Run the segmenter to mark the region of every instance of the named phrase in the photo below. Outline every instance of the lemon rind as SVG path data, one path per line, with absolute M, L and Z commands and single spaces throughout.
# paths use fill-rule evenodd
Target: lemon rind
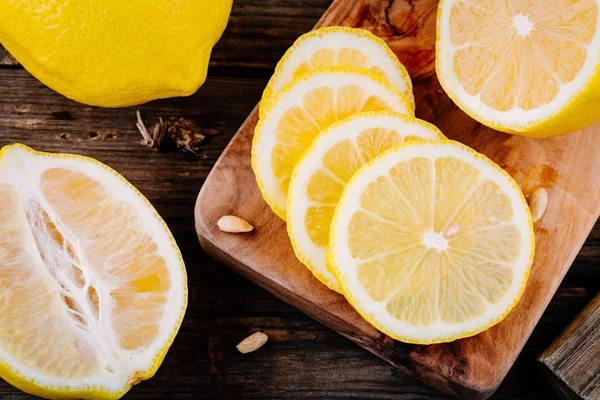
M 82 3 L 49 3 L 45 5 L 27 5 L 21 2 L 2 3 L 0 17 L 0 41 L 3 45 L 25 69 L 45 85 L 66 97 L 88 105 L 110 108 L 132 106 L 163 98 L 186 96 L 196 92 L 206 79 L 211 51 L 224 32 L 231 12 L 232 0 L 221 0 L 204 4 L 206 18 L 210 18 L 209 24 L 204 23 L 188 13 L 173 13 L 171 17 L 180 19 L 181 26 L 193 27 L 191 36 L 171 31 L 180 40 L 194 40 L 188 45 L 193 51 L 179 51 L 178 61 L 161 53 L 158 57 L 151 51 L 157 44 L 146 38 L 146 43 L 139 43 L 131 37 L 126 41 L 121 41 L 113 46 L 99 45 L 96 36 L 101 35 L 102 39 L 115 36 L 104 34 L 103 24 L 71 24 L 74 14 L 83 21 L 108 21 L 102 18 L 92 18 L 100 12 L 99 8 L 86 6 Z M 154 32 L 162 32 L 161 26 L 165 26 L 164 18 L 160 18 L 160 4 L 139 1 L 140 8 L 128 2 L 129 7 L 121 7 L 119 1 L 103 2 L 101 8 L 114 18 L 110 20 L 123 26 L 130 26 L 126 21 L 134 18 L 141 26 L 154 27 Z M 74 42 L 69 46 L 60 46 L 67 49 L 76 56 L 60 54 L 36 43 L 32 44 L 22 37 L 40 37 L 40 28 L 45 29 L 46 37 L 52 37 L 55 43 L 65 43 L 53 37 L 68 37 Z M 73 72 L 79 59 L 83 65 L 87 58 L 105 54 L 108 50 L 115 54 L 123 53 L 122 58 L 135 61 L 137 69 L 124 67 L 123 62 L 119 63 L 111 53 L 101 57 L 101 62 L 78 73 Z M 135 9 L 139 11 L 127 18 L 123 18 L 113 11 L 112 7 L 120 7 L 124 15 Z M 190 3 L 197 10 L 202 10 L 203 3 Z M 10 28 L 10 22 L 19 22 L 19 29 Z M 140 12 L 146 13 L 149 18 L 141 17 Z M 52 24 L 47 23 L 48 18 L 52 19 Z M 49 32 L 62 32 L 58 35 Z M 117 84 L 115 77 L 122 83 Z M 191 32 L 187 29 L 179 32 Z M 131 47 L 136 56 L 132 56 Z M 138 79 L 144 73 L 144 79 Z M 166 26 L 172 22 L 167 20 Z

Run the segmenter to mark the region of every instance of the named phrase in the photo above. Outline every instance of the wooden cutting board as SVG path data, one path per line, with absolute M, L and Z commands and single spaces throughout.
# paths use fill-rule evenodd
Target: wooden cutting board
M 484 399 L 492 394 L 506 375 L 527 340 L 600 213 L 600 124 L 564 137 L 540 140 L 502 134 L 477 123 L 457 108 L 442 90 L 435 75 L 434 59 L 436 0 L 335 0 L 316 26 L 343 25 L 368 29 L 387 41 L 413 78 L 418 116 L 438 126 L 449 138 L 457 140 L 485 154 L 509 172 L 528 196 L 539 187 L 546 188 L 550 199 L 546 211 L 536 226 L 536 257 L 526 290 L 520 302 L 504 321 L 489 330 L 474 337 L 437 345 L 410 345 L 393 340 L 367 324 L 349 305 L 342 296 L 331 291 L 314 279 L 308 270 L 296 260 L 286 234 L 284 222 L 273 213 L 262 199 L 250 165 L 251 142 L 257 118 L 256 108 L 249 116 L 220 158 L 204 184 L 198 198 L 195 212 L 197 232 L 202 246 L 213 256 L 290 304 L 396 366 L 449 394 L 467 399 Z M 227 213 L 243 217 L 257 228 L 249 234 L 227 234 L 218 230 L 216 221 Z

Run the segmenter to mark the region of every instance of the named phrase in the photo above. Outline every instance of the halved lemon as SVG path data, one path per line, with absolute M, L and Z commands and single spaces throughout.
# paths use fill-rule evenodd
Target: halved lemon
M 441 0 L 439 7 L 437 24 L 436 69 L 441 85 L 458 106 L 475 119 L 486 125 L 502 131 L 535 137 L 546 137 L 574 131 L 585 127 L 600 119 L 600 25 L 599 0 L 568 1 L 564 0 L 505 0 L 491 1 Z
M 347 299 L 362 316 L 377 329 L 398 340 L 421 344 L 445 342 L 477 334 L 502 320 L 519 300 L 524 289 L 533 259 L 535 246 L 532 218 L 523 194 L 513 179 L 502 169 L 484 156 L 459 143 L 447 140 L 438 142 L 412 141 L 389 150 L 360 169 L 349 182 L 344 190 L 333 217 L 327 259 L 330 270 L 337 279 Z
M 23 145 L 10 145 L 0 150 L 0 226 L 0 377 L 22 390 L 43 397 L 54 398 L 117 399 L 129 390 L 132 384 L 152 377 L 159 367 L 181 324 L 187 303 L 187 282 L 184 264 L 176 244 L 166 225 L 148 201 L 120 175 L 100 162 L 82 156 L 36 152 Z
M 337 67 L 313 71 L 294 80 L 279 93 L 266 105 L 264 118 L 260 120 L 255 129 L 252 148 L 252 166 L 260 189 L 265 200 L 277 215 L 284 220 L 288 186 L 293 169 L 302 154 L 311 143 L 318 132 L 335 122 L 356 113 L 366 111 L 392 111 L 413 116 L 413 111 L 404 95 L 378 74 L 364 70 Z
M 321 28 L 302 35 L 295 42 L 286 52 L 277 65 L 274 74 L 271 78 L 263 94 L 259 108 L 261 119 L 264 115 L 264 105 L 287 84 L 296 78 L 315 69 L 340 66 L 366 69 L 380 74 L 405 95 L 414 110 L 414 100 L 412 90 L 412 84 L 409 74 L 386 43 L 380 38 L 368 31 L 363 29 L 338 26 Z
M 334 124 L 320 133 L 305 152 L 296 166 L 293 173 L 288 190 L 287 216 L 287 229 L 295 254 L 302 263 L 307 266 L 320 281 L 335 291 L 341 291 L 337 282 L 326 266 L 326 252 L 329 241 L 329 229 L 334 210 L 346 183 L 360 167 L 386 150 L 411 139 L 439 140 L 445 137 L 436 127 L 424 121 L 392 112 L 367 112 L 354 115 Z

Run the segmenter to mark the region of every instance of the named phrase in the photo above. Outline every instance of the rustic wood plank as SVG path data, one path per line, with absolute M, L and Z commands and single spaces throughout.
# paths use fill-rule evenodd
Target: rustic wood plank
M 315 0 L 311 1 L 301 0 L 251 0 L 242 2 L 234 1 L 232 11 L 228 25 L 221 39 L 215 48 L 211 60 L 211 66 L 246 67 L 272 69 L 287 49 L 298 36 L 298 32 L 305 32 L 311 29 L 327 8 L 331 4 L 331 0 Z
M 539 360 L 547 370 L 547 375 L 552 386 L 567 399 L 580 400 L 592 400 L 600 398 L 600 293 L 592 301 L 576 318 L 550 347 L 541 354 Z
M 385 39 L 410 72 L 414 82 L 418 116 L 435 124 L 450 138 L 463 142 L 493 159 L 516 179 L 527 196 L 540 186 L 550 191 L 550 203 L 544 217 L 536 226 L 536 258 L 524 296 L 516 307 L 502 323 L 479 335 L 447 344 L 415 346 L 392 340 L 367 324 L 342 297 L 320 285 L 295 257 L 286 236 L 284 223 L 269 210 L 253 180 L 254 176 L 250 166 L 250 147 L 257 116 L 256 110 L 250 115 L 217 164 L 204 186 L 197 202 L 196 217 L 199 239 L 207 251 L 251 280 L 384 359 L 432 385 L 457 397 L 474 399 L 487 398 L 494 392 L 513 364 L 600 214 L 600 205 L 594 201 L 600 194 L 600 186 L 596 178 L 600 171 L 600 145 L 596 139 L 600 124 L 578 133 L 543 141 L 498 133 L 474 121 L 455 106 L 442 90 L 434 74 L 436 0 L 416 2 L 402 0 L 351 2 L 336 0 L 317 25 L 346 25 L 370 29 Z M 251 235 L 229 235 L 219 231 L 214 223 L 224 214 L 238 215 L 250 221 L 258 229 Z
M 141 163 L 149 159 L 151 163 L 161 163 L 165 157 L 140 145 L 141 137 L 135 126 L 136 119 L 135 110 L 140 110 L 149 127 L 161 118 L 185 116 L 207 134 L 206 149 L 201 155 L 202 163 L 190 163 L 191 172 L 198 167 L 204 178 L 241 121 L 252 108 L 250 101 L 258 101 L 264 86 L 264 81 L 243 79 L 211 78 L 193 98 L 180 98 L 156 101 L 142 106 L 118 109 L 88 107 L 69 100 L 47 88 L 22 69 L 0 69 L 0 81 L 3 93 L 11 93 L 0 97 L 0 129 L 4 143 L 20 141 L 33 144 L 37 149 L 52 151 L 68 148 L 75 153 L 90 144 L 95 150 L 93 156 L 105 161 L 110 158 L 115 167 L 127 168 L 132 163 Z M 158 176 L 169 176 L 174 165 L 156 165 Z M 173 164 L 181 161 L 181 155 L 172 155 L 169 162 Z M 133 179 L 137 176 L 127 176 Z
M 5 66 L 14 66 L 18 64 L 14 58 L 0 45 L 0 67 Z

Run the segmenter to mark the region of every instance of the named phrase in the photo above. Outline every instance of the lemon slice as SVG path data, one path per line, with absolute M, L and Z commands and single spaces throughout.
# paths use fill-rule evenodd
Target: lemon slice
M 531 215 L 523 195 L 516 183 L 505 171 L 484 156 L 456 142 L 446 140 L 439 142 L 411 141 L 389 150 L 360 169 L 349 182 L 344 190 L 333 217 L 327 259 L 330 270 L 338 280 L 347 299 L 362 316 L 376 328 L 393 338 L 407 342 L 424 344 L 450 341 L 480 333 L 502 320 L 517 302 L 523 292 L 534 256 L 534 235 Z
M 336 67 L 311 72 L 296 79 L 289 84 L 266 105 L 264 118 L 260 120 L 255 129 L 252 148 L 252 166 L 263 197 L 277 215 L 284 219 L 288 186 L 293 169 L 302 154 L 310 144 L 318 132 L 339 120 L 356 113 L 366 111 L 391 111 L 412 115 L 413 111 L 403 94 L 393 87 L 379 75 L 365 70 Z
M 264 115 L 263 104 L 267 104 L 269 100 L 287 84 L 294 79 L 306 73 L 316 69 L 339 66 L 344 67 L 363 68 L 380 74 L 405 95 L 414 110 L 414 102 L 411 79 L 405 68 L 383 40 L 366 30 L 357 28 L 335 26 L 321 28 L 302 35 L 296 41 L 293 46 L 288 49 L 278 64 L 263 94 L 261 101 L 260 113 L 261 119 Z
M 409 139 L 420 139 L 439 140 L 445 137 L 438 129 L 429 123 L 410 117 L 389 112 L 367 112 L 353 115 L 331 126 L 320 133 L 305 152 L 295 168 L 289 185 L 287 209 L 287 229 L 295 253 L 299 260 L 308 267 L 319 280 L 333 290 L 340 292 L 339 285 L 326 266 L 326 251 L 329 240 L 329 228 L 335 207 L 348 180 L 361 166 L 386 150 Z
M 179 328 L 187 305 L 187 282 L 184 264 L 175 242 L 166 225 L 146 199 L 120 175 L 100 162 L 80 156 L 38 153 L 23 145 L 11 145 L 0 150 L 0 226 L 0 376 L 13 385 L 29 393 L 48 398 L 116 399 L 128 391 L 131 385 L 154 376 Z
M 471 2 L 462 0 L 441 0 L 439 7 L 437 26 L 436 67 L 439 80 L 445 90 L 458 106 L 474 118 L 486 125 L 502 131 L 535 137 L 547 137 L 581 129 L 600 119 L 600 29 L 598 0 L 565 1 L 561 0 L 527 1 L 504 0 Z

